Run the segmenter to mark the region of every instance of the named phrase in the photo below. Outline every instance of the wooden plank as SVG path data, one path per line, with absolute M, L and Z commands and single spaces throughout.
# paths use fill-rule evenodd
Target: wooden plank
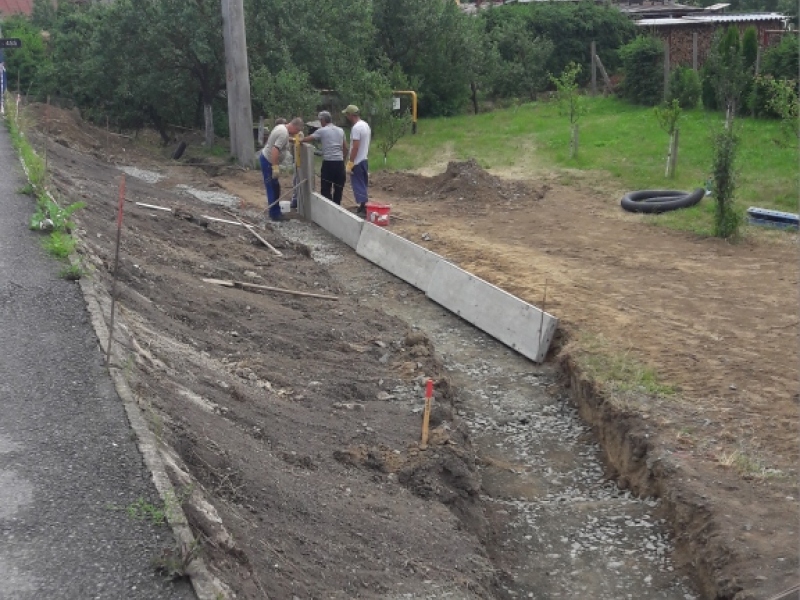
M 202 278 L 203 282 L 226 287 L 237 287 L 245 290 L 249 288 L 274 292 L 304 297 L 308 297 L 336 301 L 340 300 L 338 296 L 326 295 L 274 287 L 237 281 Z
M 140 202 L 135 202 L 135 205 L 145 208 L 153 210 L 159 210 L 169 212 L 173 212 L 173 209 L 171 208 L 148 204 Z
M 268 242 L 260 235 L 255 231 L 254 226 L 243 221 L 236 215 L 227 211 L 224 211 L 228 214 L 232 216 L 243 226 L 257 239 L 275 254 L 282 257 L 283 255 L 282 253 Z
M 217 218 L 206 215 L 201 215 L 201 218 L 206 219 L 210 221 L 233 225 L 238 226 L 245 226 L 238 222 L 229 220 Z

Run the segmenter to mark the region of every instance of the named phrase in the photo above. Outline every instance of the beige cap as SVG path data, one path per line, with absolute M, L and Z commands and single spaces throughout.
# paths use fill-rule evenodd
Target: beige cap
M 351 104 L 346 107 L 342 112 L 343 114 L 350 115 L 356 115 L 360 112 L 358 107 L 354 105 Z

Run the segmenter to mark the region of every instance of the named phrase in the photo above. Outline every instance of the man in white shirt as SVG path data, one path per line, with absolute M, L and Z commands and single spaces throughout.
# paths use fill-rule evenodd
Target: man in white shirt
M 352 126 L 350 139 L 351 141 L 347 171 L 351 176 L 351 183 L 356 202 L 358 205 L 357 214 L 366 215 L 366 204 L 368 200 L 368 155 L 371 138 L 371 130 L 367 122 L 361 119 L 359 108 L 354 105 L 349 105 L 343 112 Z
M 273 128 L 263 149 L 259 156 L 266 192 L 269 217 L 273 221 L 281 221 L 281 210 L 279 205 L 280 191 L 279 174 L 284 173 L 293 173 L 294 162 L 292 138 L 302 131 L 304 124 L 302 119 L 298 117 L 287 124 L 278 124 Z
M 333 124 L 331 113 L 327 111 L 322 111 L 318 115 L 321 127 L 303 139 L 303 143 L 320 140 L 323 160 L 321 167 L 321 195 L 337 204 L 341 204 L 342 194 L 346 179 L 344 157 L 347 152 L 347 146 L 343 129 Z

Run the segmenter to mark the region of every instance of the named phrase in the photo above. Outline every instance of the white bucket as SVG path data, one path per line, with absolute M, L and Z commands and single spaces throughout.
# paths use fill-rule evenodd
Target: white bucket
M 291 210 L 291 201 L 287 200 L 283 201 L 280 201 L 279 204 L 281 211 L 281 213 L 289 213 Z

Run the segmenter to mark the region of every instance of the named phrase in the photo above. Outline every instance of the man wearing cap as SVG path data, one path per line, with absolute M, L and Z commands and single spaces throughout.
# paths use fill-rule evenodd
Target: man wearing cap
M 259 156 L 266 191 L 269 216 L 272 221 L 278 221 L 282 219 L 279 203 L 280 189 L 279 177 L 281 173 L 292 173 L 294 163 L 292 138 L 302 131 L 304 124 L 302 119 L 298 117 L 287 124 L 278 124 L 273 128 L 263 149 Z
M 344 109 L 343 113 L 352 126 L 350 140 L 351 140 L 347 172 L 351 174 L 351 183 L 356 202 L 358 205 L 357 214 L 366 215 L 366 204 L 368 200 L 368 155 L 371 136 L 371 130 L 368 124 L 360 118 L 360 112 L 358 106 L 350 105 Z
M 343 129 L 332 124 L 332 117 L 329 111 L 322 111 L 318 115 L 321 127 L 303 139 L 304 144 L 318 139 L 321 143 L 323 161 L 321 167 L 321 194 L 326 198 L 333 201 L 337 206 L 341 204 L 342 194 L 346 179 L 344 157 L 347 153 L 347 146 Z

